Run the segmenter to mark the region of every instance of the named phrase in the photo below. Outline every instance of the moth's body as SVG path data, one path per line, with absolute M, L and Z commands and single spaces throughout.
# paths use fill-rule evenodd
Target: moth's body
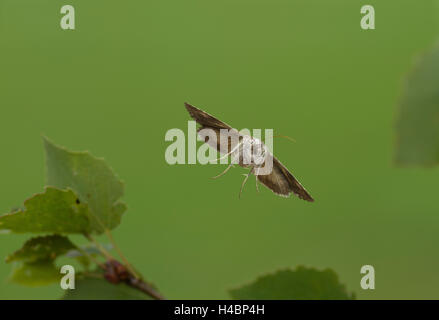
M 248 135 L 242 135 L 241 140 L 239 146 L 236 150 L 231 153 L 232 163 L 237 162 L 239 166 L 244 168 L 253 167 L 261 167 L 265 163 L 268 150 L 264 144 L 259 139 L 252 137 Z
M 281 196 L 288 197 L 292 192 L 300 198 L 310 202 L 315 201 L 311 196 L 286 168 L 268 150 L 264 143 L 260 140 L 251 136 L 242 134 L 228 125 L 205 112 L 185 102 L 186 108 L 194 120 L 198 122 L 201 126 L 198 131 L 198 135 L 210 146 L 217 149 L 224 157 L 231 156 L 231 163 L 226 170 L 215 178 L 222 177 L 235 163 L 244 168 L 251 168 L 242 184 L 240 194 L 244 185 L 251 174 L 255 175 L 256 179 L 256 187 L 258 181 L 265 185 L 276 194 Z

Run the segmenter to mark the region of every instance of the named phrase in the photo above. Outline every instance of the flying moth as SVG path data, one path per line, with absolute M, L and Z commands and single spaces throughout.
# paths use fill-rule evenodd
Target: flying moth
M 220 174 L 212 179 L 222 177 L 235 164 L 250 170 L 245 176 L 240 188 L 239 198 L 250 175 L 254 175 L 256 179 L 256 187 L 259 192 L 258 183 L 261 183 L 270 189 L 276 194 L 280 196 L 287 197 L 292 193 L 304 200 L 312 202 L 315 201 L 311 196 L 299 182 L 283 164 L 275 157 L 269 151 L 262 141 L 249 135 L 243 134 L 230 126 L 207 113 L 185 102 L 185 106 L 191 117 L 201 126 L 197 132 L 203 141 L 223 155 L 220 159 L 230 156 L 232 160 L 229 166 Z

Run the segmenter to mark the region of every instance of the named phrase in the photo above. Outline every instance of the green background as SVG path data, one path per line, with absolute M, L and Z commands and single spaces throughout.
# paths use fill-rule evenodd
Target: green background
M 438 32 L 439 5 L 437 1 L 367 0 L 322 1 L 268 0 L 105 1 L 0 0 L 0 211 L 5 213 L 33 194 L 43 190 L 45 169 L 41 133 L 72 150 L 89 150 L 95 155 L 104 157 L 126 183 L 126 201 L 130 207 L 114 235 L 134 265 L 169 298 L 196 299 L 228 298 L 227 289 L 249 282 L 261 274 L 301 264 L 320 268 L 333 267 L 343 283 L 361 299 L 439 298 L 438 211 L 438 169 L 397 168 L 393 162 L 394 123 L 403 80 L 417 55 L 433 45 Z M 312 204 L 293 198 L 286 199 L 274 196 L 266 187 L 258 194 L 253 183 L 248 183 L 240 201 L 238 195 L 244 169 L 236 168 L 217 181 L 208 179 L 224 169 L 217 165 L 168 165 L 164 160 L 166 131 L 171 128 L 186 129 L 188 117 L 183 101 L 192 103 L 237 128 L 274 128 L 275 132 L 293 137 L 298 141 L 276 140 L 275 151 L 278 158 L 293 172 L 317 200 Z M 57 298 L 63 293 L 58 285 L 40 288 L 22 287 L 6 282 L 11 266 L 0 262 L 0 298 Z M 365 4 L 375 5 L 377 30 L 367 31 L 360 29 L 360 7 Z M 66 4 L 74 5 L 76 12 L 76 31 L 65 31 L 60 28 L 60 7 Z M 374 265 L 376 272 L 376 291 L 365 291 L 360 288 L 360 267 L 366 264 Z M 20 247 L 26 236 L 0 235 L 0 258 Z

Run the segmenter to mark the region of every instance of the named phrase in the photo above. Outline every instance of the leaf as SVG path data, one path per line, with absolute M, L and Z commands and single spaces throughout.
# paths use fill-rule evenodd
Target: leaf
M 22 248 L 10 255 L 6 258 L 6 262 L 21 261 L 27 263 L 33 263 L 39 261 L 50 260 L 54 260 L 58 257 L 67 253 L 77 247 L 66 237 L 58 235 L 49 235 L 51 236 L 39 237 L 33 238 L 25 242 Z
M 273 274 L 264 275 L 251 284 L 235 289 L 229 291 L 233 299 L 242 300 L 337 300 L 354 299 L 354 295 L 347 293 L 345 286 L 339 283 L 337 274 L 330 269 L 320 271 L 313 268 L 308 268 L 300 266 L 293 270 L 285 270 L 279 271 Z
M 47 184 L 61 189 L 70 188 L 77 194 L 81 203 L 87 203 L 92 213 L 92 230 L 98 233 L 102 233 L 107 229 L 111 230 L 120 224 L 121 217 L 126 209 L 126 205 L 119 200 L 124 194 L 124 186 L 112 170 L 103 159 L 99 159 L 94 157 L 87 152 L 71 152 L 64 148 L 54 144 L 45 137 L 44 142 L 46 153 L 47 175 Z
M 46 285 L 51 283 L 60 281 L 62 276 L 59 271 L 54 264 L 53 261 L 46 260 L 33 263 L 16 263 L 13 268 L 10 280 L 15 283 L 32 287 Z
M 88 255 L 93 256 L 102 255 L 102 253 L 98 247 L 94 244 L 89 244 L 84 246 L 80 246 L 80 250 L 78 249 L 74 249 L 67 252 L 66 256 L 73 258 L 84 256 L 84 252 Z M 108 244 L 101 244 L 101 245 L 105 250 L 109 251 L 113 249 L 113 245 L 106 243 Z
M 90 214 L 87 204 L 77 203 L 77 196 L 70 190 L 59 190 L 51 187 L 47 187 L 44 193 L 38 194 L 24 202 L 25 209 L 0 216 L 0 230 L 9 230 L 16 233 L 58 233 L 60 234 L 87 233 L 91 231 Z
M 397 141 L 396 150 L 396 163 L 404 165 L 411 165 L 430 166 L 439 164 L 439 44 L 434 49 L 424 55 L 418 62 L 415 67 L 406 80 L 405 89 L 399 105 L 399 113 L 396 128 Z
M 64 300 L 149 300 L 149 297 L 138 290 L 134 289 L 123 283 L 117 284 L 113 284 L 103 279 L 86 277 L 82 279 L 77 279 L 74 291 L 69 289 L 62 298 Z
M 84 246 L 80 246 L 80 249 L 78 248 L 71 250 L 70 251 L 66 253 L 66 257 L 72 258 L 76 259 L 81 265 L 83 265 L 87 270 L 92 263 L 92 259 L 91 261 L 90 256 L 95 257 L 103 254 L 102 253 L 97 246 L 94 244 Z M 109 251 L 113 249 L 113 246 L 110 244 L 101 244 L 102 247 Z
M 75 260 L 83 266 L 84 270 L 89 270 L 91 263 L 92 265 L 92 261 L 88 256 L 82 255 L 84 256 L 80 256 L 74 257 Z
M 58 282 L 61 278 L 60 272 L 56 267 L 54 263 L 58 257 L 65 254 L 72 249 L 76 248 L 74 244 L 66 237 L 58 235 L 52 235 L 48 236 L 32 238 L 25 243 L 22 248 L 7 257 L 5 262 L 15 262 L 10 279 L 11 281 L 22 285 L 33 286 L 37 286 L 49 284 L 53 282 Z

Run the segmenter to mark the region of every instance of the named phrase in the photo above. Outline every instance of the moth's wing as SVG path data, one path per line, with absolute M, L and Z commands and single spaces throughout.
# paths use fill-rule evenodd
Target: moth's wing
M 220 129 L 209 127 L 201 127 L 197 132 L 200 138 L 207 144 L 211 147 L 215 149 L 222 154 L 228 154 L 235 150 L 238 145 L 240 141 L 241 136 L 236 129 L 232 129 L 225 131 Z
M 273 165 L 271 173 L 264 175 L 257 175 L 257 179 L 275 193 L 281 196 L 289 197 L 290 193 L 294 193 L 300 198 L 307 201 L 313 202 L 314 200 L 311 196 L 299 182 L 280 161 L 275 158 L 274 156 L 270 155 L 273 160 Z
M 185 106 L 192 118 L 203 127 L 213 128 L 218 129 L 232 129 L 230 126 L 212 116 L 205 112 L 185 102 Z
M 201 128 L 198 129 L 198 134 L 209 146 L 218 150 L 222 154 L 231 152 L 235 148 L 239 142 L 240 136 L 239 132 L 228 125 L 205 112 L 187 103 L 185 103 L 186 108 L 191 116 L 195 121 L 201 125 Z

